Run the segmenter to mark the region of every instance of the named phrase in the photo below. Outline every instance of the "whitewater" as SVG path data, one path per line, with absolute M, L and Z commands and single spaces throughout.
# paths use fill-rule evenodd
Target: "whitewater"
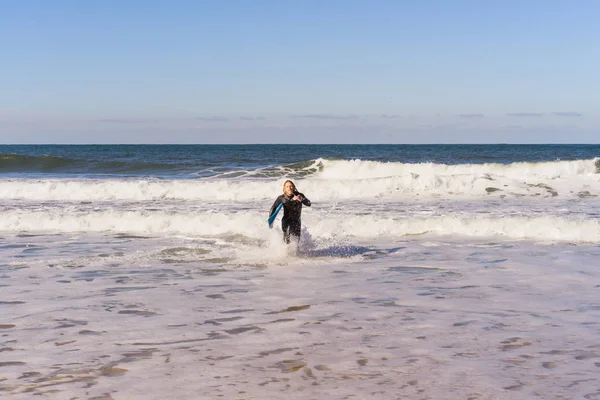
M 541 163 L 442 165 L 434 164 L 410 164 L 353 160 L 330 160 L 316 159 L 294 174 L 306 173 L 295 182 L 304 192 L 309 193 L 316 206 L 305 214 L 305 225 L 314 239 L 336 236 L 372 239 L 432 234 L 560 240 L 596 243 L 600 237 L 599 213 L 600 159 Z M 238 172 L 238 176 L 228 179 L 221 176 L 193 180 L 123 179 L 3 179 L 0 191 L 0 230 L 9 231 L 19 230 L 53 232 L 99 232 L 204 235 L 241 235 L 256 239 L 263 239 L 265 213 L 271 200 L 279 193 L 287 175 L 277 178 L 256 178 L 257 171 Z
M 539 158 L 540 149 L 526 149 L 519 159 L 496 159 L 468 148 L 451 160 L 430 160 L 431 149 L 417 149 L 428 157 L 404 161 L 370 148 L 357 154 L 331 147 L 320 157 L 304 158 L 303 148 L 289 148 L 287 157 L 266 163 L 255 162 L 270 149 L 252 148 L 244 158 L 229 148 L 203 162 L 190 157 L 191 148 L 179 149 L 152 162 L 138 161 L 157 149 L 77 149 L 61 148 L 48 156 L 31 149 L 25 156 L 6 152 L 0 161 L 0 394 L 9 399 L 50 398 L 161 399 L 448 398 L 483 399 L 541 398 L 548 399 L 600 398 L 600 270 L 600 158 L 593 156 L 569 159 Z M 271 230 L 267 225 L 268 210 L 288 178 L 313 202 L 303 209 L 301 242 L 297 247 L 282 244 L 279 217 Z

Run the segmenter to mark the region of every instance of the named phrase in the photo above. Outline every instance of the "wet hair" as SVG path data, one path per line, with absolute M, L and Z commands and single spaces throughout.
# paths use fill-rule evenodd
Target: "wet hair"
M 285 187 L 285 186 L 288 182 L 292 184 L 294 189 L 293 192 L 294 194 L 298 193 L 298 191 L 293 181 L 289 180 L 286 180 L 283 185 L 284 189 Z

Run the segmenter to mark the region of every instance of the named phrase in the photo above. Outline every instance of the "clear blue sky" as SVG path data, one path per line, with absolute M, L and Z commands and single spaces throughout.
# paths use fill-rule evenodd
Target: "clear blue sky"
M 0 9 L 0 143 L 209 142 L 447 142 L 600 142 L 600 1 L 508 0 L 368 1 L 206 0 L 189 1 L 115 0 L 93 1 L 70 0 L 3 0 Z

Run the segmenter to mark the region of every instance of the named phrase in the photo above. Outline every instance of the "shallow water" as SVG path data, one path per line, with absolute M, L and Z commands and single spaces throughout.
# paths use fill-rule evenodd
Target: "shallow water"
M 475 399 L 534 398 L 555 399 L 600 397 L 600 305 L 599 246 L 496 240 L 415 239 L 355 245 L 342 252 L 299 248 L 295 255 L 283 254 L 257 265 L 234 262 L 197 260 L 210 255 L 203 241 L 156 237 L 140 238 L 120 235 L 5 235 L 8 244 L 0 248 L 2 290 L 0 295 L 1 321 L 0 384 L 6 398 L 23 399 L 39 394 L 50 398 L 294 398 L 468 398 Z

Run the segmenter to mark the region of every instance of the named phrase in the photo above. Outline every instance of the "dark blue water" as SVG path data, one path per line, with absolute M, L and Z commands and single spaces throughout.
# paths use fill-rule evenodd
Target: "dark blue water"
M 0 145 L 0 176 L 65 176 L 140 176 L 172 178 L 192 178 L 218 175 L 231 171 L 245 170 L 250 171 L 263 168 L 282 166 L 290 168 L 302 168 L 317 158 L 334 159 L 356 159 L 386 162 L 418 163 L 429 162 L 449 165 L 490 163 L 539 162 L 592 159 L 600 156 L 600 145 L 509 145 L 505 144 L 491 145 L 445 145 Z

